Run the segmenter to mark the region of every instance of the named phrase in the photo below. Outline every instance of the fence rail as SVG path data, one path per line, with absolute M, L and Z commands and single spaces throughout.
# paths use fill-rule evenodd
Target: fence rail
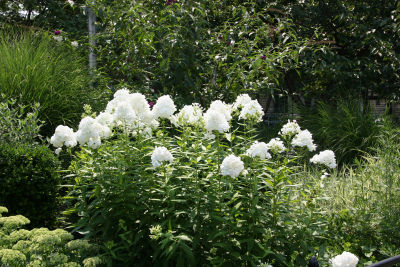
M 394 266 L 394 264 L 399 263 L 400 263 L 400 255 L 399 255 L 392 257 L 371 265 L 368 267 L 381 267 Z

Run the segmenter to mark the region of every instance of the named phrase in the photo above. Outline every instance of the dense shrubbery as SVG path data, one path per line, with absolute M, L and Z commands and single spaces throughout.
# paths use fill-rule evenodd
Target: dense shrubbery
M 38 119 L 37 105 L 33 107 L 33 112 L 25 114 L 28 107 L 19 105 L 13 100 L 4 101 L 0 105 L 0 110 L 2 117 L 0 121 L 0 204 L 7 206 L 12 210 L 13 214 L 22 214 L 30 217 L 32 222 L 32 226 L 54 226 L 59 208 L 58 193 L 61 180 L 57 171 L 59 167 L 59 161 L 48 147 L 40 144 L 39 133 L 41 124 Z
M 53 152 L 47 147 L 43 145 L 32 146 L 28 144 L 10 143 L 0 143 L 0 203 L 9 207 L 14 214 L 22 214 L 31 218 L 32 227 L 45 226 L 50 227 L 54 225 L 59 208 L 58 194 L 59 186 L 61 182 L 60 176 L 57 172 L 59 165 L 58 161 Z
M 72 235 L 66 231 L 61 229 L 57 229 L 52 231 L 46 228 L 37 228 L 30 230 L 21 229 L 21 227 L 30 223 L 29 219 L 21 215 L 3 217 L 2 214 L 8 212 L 7 208 L 0 206 L 0 265 L 6 267 L 29 267 L 48 266 L 77 267 L 81 266 L 88 267 L 92 267 L 97 266 L 103 263 L 103 258 L 96 256 L 97 248 L 85 240 L 78 239 L 74 240 Z

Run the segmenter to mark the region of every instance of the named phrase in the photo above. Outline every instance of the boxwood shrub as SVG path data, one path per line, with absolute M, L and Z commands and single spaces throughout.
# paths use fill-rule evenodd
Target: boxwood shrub
M 43 145 L 34 145 L 14 142 L 8 143 L 1 142 L 0 145 L 0 205 L 7 206 L 15 214 L 21 214 L 30 218 L 31 222 L 30 227 L 34 227 L 43 226 L 50 227 L 54 226 L 59 205 L 57 198 L 58 194 L 58 187 L 60 183 L 60 177 L 57 171 L 59 165 L 58 160 L 52 151 L 47 147 Z

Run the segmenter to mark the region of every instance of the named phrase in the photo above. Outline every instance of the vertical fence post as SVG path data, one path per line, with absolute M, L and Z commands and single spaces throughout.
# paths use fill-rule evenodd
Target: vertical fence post
M 96 47 L 96 41 L 95 36 L 96 32 L 95 25 L 96 17 L 95 12 L 94 12 L 92 7 L 88 7 L 87 12 L 88 10 L 88 22 L 89 42 L 89 67 L 92 78 L 93 78 L 95 73 L 96 67 L 96 56 L 94 50 L 95 45 Z M 94 1 L 90 2 L 93 6 L 94 2 Z

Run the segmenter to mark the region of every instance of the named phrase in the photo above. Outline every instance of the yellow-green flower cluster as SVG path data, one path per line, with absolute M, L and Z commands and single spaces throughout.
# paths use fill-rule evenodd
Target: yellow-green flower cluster
M 18 229 L 22 226 L 29 223 L 29 220 L 23 216 L 19 215 L 7 217 L 1 217 L 1 213 L 9 212 L 5 207 L 0 207 L 0 266 L 11 267 L 25 266 L 34 267 L 39 267 L 56 266 L 67 267 L 96 266 L 104 262 L 101 257 L 93 257 L 96 249 L 86 240 L 73 240 L 73 236 L 66 231 L 61 229 L 51 230 L 44 228 L 36 228 L 32 230 Z

